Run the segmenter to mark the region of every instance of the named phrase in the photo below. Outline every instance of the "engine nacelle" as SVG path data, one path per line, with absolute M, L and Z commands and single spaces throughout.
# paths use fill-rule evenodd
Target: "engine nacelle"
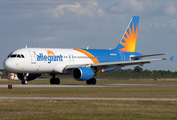
M 33 80 L 40 76 L 42 74 L 37 74 L 23 73 L 17 73 L 17 77 L 21 80 L 27 80 L 28 81 Z
M 90 68 L 82 67 L 78 67 L 80 68 L 75 68 L 72 73 L 74 79 L 84 81 L 84 80 L 88 80 L 92 78 L 93 78 L 94 74 L 93 70 Z

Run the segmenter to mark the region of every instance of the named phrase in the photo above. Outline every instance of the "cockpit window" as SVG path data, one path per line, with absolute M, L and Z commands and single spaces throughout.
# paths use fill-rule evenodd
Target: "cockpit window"
M 14 58 L 18 55 L 14 54 L 9 57 Z
M 17 57 L 20 58 L 22 57 L 18 54 Z
M 13 55 L 9 55 L 8 58 L 10 57 L 11 58 L 25 58 L 23 54 L 11 54 Z
M 21 57 L 24 58 L 24 55 L 21 54 Z

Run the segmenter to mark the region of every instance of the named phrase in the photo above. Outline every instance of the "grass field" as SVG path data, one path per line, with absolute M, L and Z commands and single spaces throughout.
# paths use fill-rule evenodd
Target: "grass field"
M 0 96 L 3 97 L 16 97 L 14 96 L 23 97 L 28 97 L 28 93 L 30 93 L 30 96 L 33 97 L 83 97 L 88 98 L 86 97 L 100 98 L 98 97 L 105 98 L 177 98 L 177 87 L 93 87 L 95 88 L 88 87 L 84 88 L 86 87 L 82 88 L 14 88 L 11 90 L 6 89 L 8 88 L 0 88 Z
M 163 102 L 159 101 L 155 102 L 151 102 L 129 101 L 52 101 L 52 102 L 44 100 L 45 101 L 37 100 L 0 100 L 0 119 L 22 119 L 26 120 L 37 119 L 58 120 L 64 120 L 68 119 L 73 120 L 84 120 L 82 119 L 89 120 L 103 120 L 101 119 L 108 120 L 116 120 L 120 119 L 127 120 L 142 120 L 157 119 L 166 120 L 173 119 L 175 120 L 177 117 L 177 112 L 176 108 L 177 106 L 177 102 Z
M 119 119 L 128 120 L 140 120 L 159 119 L 163 120 L 168 119 L 177 119 L 177 102 L 163 101 L 100 101 L 78 101 L 52 100 L 50 103 L 50 100 L 0 100 L 0 120 L 11 119 L 22 119 L 26 120 L 37 119 L 45 119 L 49 120 L 58 119 L 64 120 L 68 119 L 73 120 L 81 120 L 85 119 L 88 120 L 92 119 L 95 120 L 103 119 L 108 120 L 115 120 Z M 79 87 L 77 88 L 13 88 L 11 91 L 6 88 L 0 88 L 0 97 L 28 97 L 29 92 L 31 97 L 81 97 L 88 98 L 86 97 L 101 98 L 177 98 L 177 87 L 98 87 L 100 88 L 95 87 L 83 88 Z M 157 81 L 151 80 L 98 80 L 98 84 L 132 84 L 130 83 L 139 84 L 177 84 L 177 80 L 161 80 Z M 64 80 L 60 82 L 63 84 L 85 84 L 85 82 L 81 82 L 72 80 Z M 28 83 L 30 84 L 49 84 L 49 80 L 35 80 Z M 20 84 L 20 81 L 15 81 L 1 80 L 0 84 Z

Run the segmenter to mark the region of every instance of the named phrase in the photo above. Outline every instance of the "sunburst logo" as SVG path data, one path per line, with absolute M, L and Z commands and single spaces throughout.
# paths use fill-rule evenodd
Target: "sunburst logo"
M 126 30 L 124 37 L 123 35 L 123 40 L 119 43 L 125 47 L 119 50 L 121 51 L 132 52 L 135 52 L 136 42 L 137 34 L 138 24 L 134 25 L 133 21 L 131 27 L 129 25 L 127 31 Z
M 50 55 L 54 55 L 54 52 L 53 52 L 49 50 L 47 50 L 47 54 Z

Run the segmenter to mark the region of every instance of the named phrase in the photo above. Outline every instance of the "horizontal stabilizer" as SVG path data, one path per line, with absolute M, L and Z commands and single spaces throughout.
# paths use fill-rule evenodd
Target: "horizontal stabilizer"
M 133 59 L 145 57 L 157 56 L 162 55 L 167 55 L 167 53 L 164 53 L 160 54 L 154 54 L 148 55 L 136 56 L 132 56 L 131 59 Z
M 173 60 L 174 56 L 173 55 L 170 59 L 173 63 Z

